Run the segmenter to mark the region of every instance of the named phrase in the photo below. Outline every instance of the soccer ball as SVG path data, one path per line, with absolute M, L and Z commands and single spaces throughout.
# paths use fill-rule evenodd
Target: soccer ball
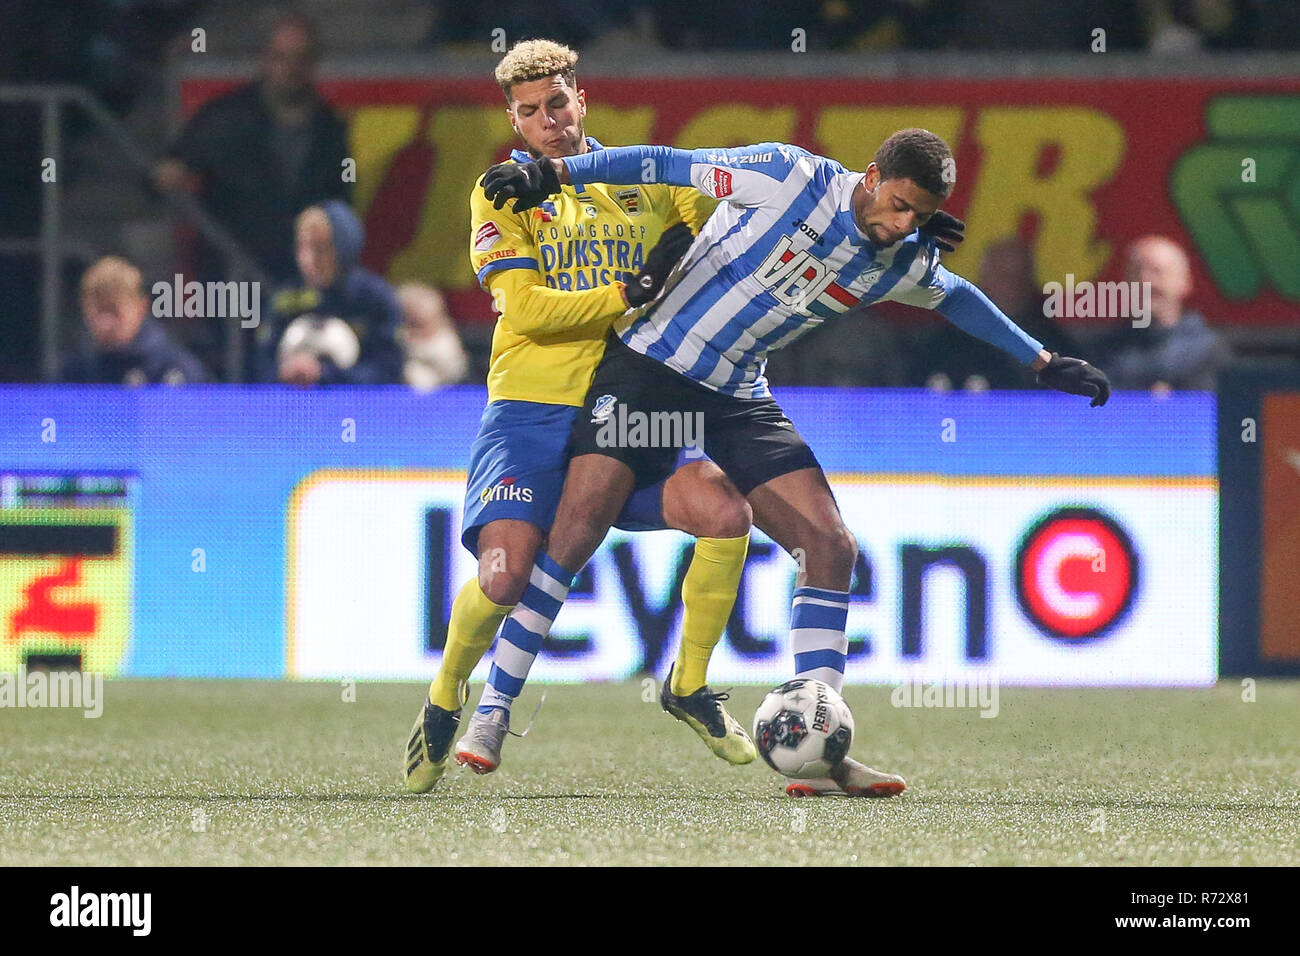
M 278 346 L 277 357 L 280 361 L 293 352 L 304 351 L 319 357 L 329 358 L 340 370 L 350 369 L 360 357 L 361 347 L 358 337 L 351 327 L 340 318 L 310 314 L 297 317 L 286 328 Z
M 840 694 L 824 682 L 813 679 L 798 678 L 787 682 L 769 692 L 755 714 L 753 736 L 759 753 L 770 767 L 787 777 L 799 779 L 823 777 L 846 756 L 851 745 L 854 725 L 852 713 Z

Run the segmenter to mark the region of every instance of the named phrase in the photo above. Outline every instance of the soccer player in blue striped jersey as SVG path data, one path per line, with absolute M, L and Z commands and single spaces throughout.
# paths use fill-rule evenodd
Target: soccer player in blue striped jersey
M 896 301 L 937 311 L 952 323 L 1037 369 L 1039 383 L 1105 403 L 1110 389 L 1104 373 L 1083 361 L 1050 353 L 999 311 L 975 286 L 941 266 L 939 252 L 960 239 L 960 223 L 939 210 L 956 182 L 956 165 L 947 143 L 924 129 L 897 131 L 882 144 L 864 173 L 795 146 L 770 142 L 747 147 L 686 150 L 644 145 L 488 171 L 484 193 L 498 205 L 514 199 L 516 211 L 537 204 L 564 184 L 649 182 L 690 185 L 721 202 L 657 298 L 617 320 L 572 436 L 572 459 L 546 553 L 548 561 L 575 573 L 589 559 L 626 496 L 660 478 L 669 464 L 666 459 L 600 442 L 597 415 L 619 404 L 650 415 L 668 409 L 703 415 L 703 447 L 750 502 L 755 523 L 788 551 L 802 557 L 792 604 L 791 639 L 797 676 L 816 677 L 839 689 L 846 665 L 848 592 L 857 550 L 815 456 L 771 397 L 764 374 L 767 356 L 828 319 L 861 304 Z M 824 780 L 786 782 L 790 795 L 892 795 L 904 789 L 903 780 L 847 758 Z

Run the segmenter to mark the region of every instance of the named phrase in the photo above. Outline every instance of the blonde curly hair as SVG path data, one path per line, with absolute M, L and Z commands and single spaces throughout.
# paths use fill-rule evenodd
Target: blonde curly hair
M 503 57 L 494 70 L 494 76 L 508 103 L 512 102 L 511 88 L 514 84 L 559 75 L 571 86 L 576 86 L 576 65 L 579 53 L 555 41 L 543 39 L 532 39 L 518 42 Z

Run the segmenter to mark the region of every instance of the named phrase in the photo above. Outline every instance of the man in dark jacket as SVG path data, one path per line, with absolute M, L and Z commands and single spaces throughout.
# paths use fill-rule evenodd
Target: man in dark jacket
M 155 173 L 155 182 L 164 190 L 182 189 L 196 191 L 204 207 L 231 232 L 236 241 L 263 267 L 273 282 L 293 281 L 296 271 L 291 249 L 294 216 L 309 204 L 335 198 L 348 199 L 349 185 L 343 181 L 343 160 L 348 156 L 346 124 L 318 94 L 313 82 L 319 51 L 316 29 L 309 19 L 288 14 L 275 22 L 260 78 L 204 105 L 193 115 Z M 226 268 L 212 250 L 205 250 L 199 272 L 202 279 L 226 278 Z
M 261 380 L 306 386 L 321 384 L 385 384 L 402 382 L 403 355 L 396 335 L 401 322 L 401 309 L 393 290 L 384 279 L 358 264 L 364 241 L 364 231 L 354 212 L 343 202 L 333 201 L 306 209 L 296 220 L 296 255 L 301 283 L 281 290 L 273 299 L 271 327 L 260 327 Z
M 1165 237 L 1148 236 L 1134 242 L 1128 253 L 1127 280 L 1150 283 L 1150 325 L 1136 327 L 1127 319 L 1098 346 L 1114 388 L 1122 389 L 1149 389 L 1158 393 L 1181 389 L 1213 390 L 1217 371 L 1229 358 L 1229 349 L 1200 313 L 1185 306 L 1192 290 L 1192 272 L 1184 249 Z
M 172 341 L 162 326 L 148 315 L 149 301 L 144 294 L 139 270 L 125 260 L 117 257 L 106 257 L 93 265 L 83 276 L 81 284 L 81 307 L 89 338 L 78 352 L 66 358 L 62 379 L 67 382 L 91 384 L 160 384 L 175 385 L 207 381 L 207 375 L 201 364 L 183 348 Z

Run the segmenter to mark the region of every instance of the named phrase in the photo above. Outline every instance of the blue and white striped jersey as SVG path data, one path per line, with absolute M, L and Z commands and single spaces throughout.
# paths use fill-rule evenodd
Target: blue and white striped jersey
M 786 346 L 824 321 L 861 304 L 892 300 L 937 311 L 964 330 L 1006 351 L 1024 364 L 1032 363 L 1042 346 L 1008 319 L 973 285 L 942 267 L 934 243 L 917 232 L 887 247 L 876 246 L 859 230 L 852 213 L 852 195 L 863 174 L 793 145 L 765 143 L 747 147 L 685 150 L 654 146 L 612 148 L 565 159 L 572 183 L 631 184 L 653 182 L 692 186 L 721 201 L 655 301 L 626 315 L 614 325 L 626 345 L 717 391 L 747 399 L 770 395 L 764 373 L 768 353 Z

